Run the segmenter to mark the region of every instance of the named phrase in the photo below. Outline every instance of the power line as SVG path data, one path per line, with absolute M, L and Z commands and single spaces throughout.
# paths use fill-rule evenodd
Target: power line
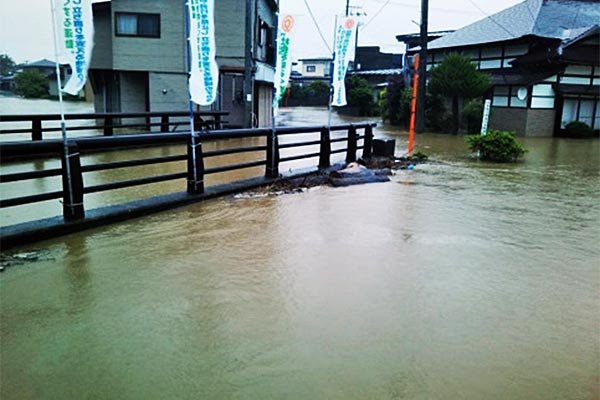
M 361 31 L 365 29 L 376 17 L 380 14 L 391 1 L 392 0 L 387 0 L 382 6 L 362 27 Z
M 429 6 L 429 9 L 432 10 L 443 11 L 447 12 L 460 13 L 462 14 L 467 13 L 486 14 L 481 11 L 467 10 L 456 8 L 434 7 Z M 420 6 L 416 5 L 413 3 L 408 3 L 396 1 L 388 1 L 389 5 L 419 10 Z M 372 2 L 381 4 L 385 0 L 365 0 L 365 2 Z
M 480 11 L 485 14 L 488 18 L 498 26 L 505 31 L 511 36 L 514 38 L 517 35 L 514 35 L 511 31 L 506 28 L 501 24 L 495 20 L 492 16 L 488 14 L 483 10 L 472 0 L 467 0 Z
M 315 18 L 310 6 L 307 1 L 308 0 L 304 0 L 304 4 L 305 4 L 307 8 L 311 18 L 323 42 L 327 48 L 330 54 L 331 52 L 332 54 L 332 50 L 324 36 Z

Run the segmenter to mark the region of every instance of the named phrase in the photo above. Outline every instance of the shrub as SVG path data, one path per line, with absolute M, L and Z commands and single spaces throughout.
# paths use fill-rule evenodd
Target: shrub
M 477 100 L 470 101 L 464 106 L 462 115 L 467 128 L 467 132 L 470 134 L 475 134 L 480 133 L 482 121 L 483 113 L 484 106 L 482 102 Z
M 15 76 L 15 81 L 17 86 L 16 91 L 19 94 L 27 98 L 40 98 L 48 96 L 49 84 L 47 77 L 35 69 L 31 69 L 22 72 Z
M 367 116 L 372 115 L 374 107 L 374 101 L 371 87 L 365 79 L 355 75 L 352 75 L 346 79 L 347 102 L 349 107 L 358 107 L 360 116 Z
M 310 83 L 307 88 L 310 96 L 321 97 L 328 97 L 330 92 L 330 87 L 327 83 L 320 81 L 317 81 Z
M 499 131 L 491 130 L 488 134 L 483 136 L 479 135 L 467 136 L 466 140 L 471 151 L 480 153 L 480 158 L 487 161 L 500 162 L 513 162 L 526 153 L 526 151 L 521 144 L 517 140 L 514 132 Z
M 590 126 L 583 122 L 577 121 L 573 121 L 565 126 L 565 135 L 569 137 L 578 138 L 583 138 L 590 137 L 594 136 L 594 130 Z

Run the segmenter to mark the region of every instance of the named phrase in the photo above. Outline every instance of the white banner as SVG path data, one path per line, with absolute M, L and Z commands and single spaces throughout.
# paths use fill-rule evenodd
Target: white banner
M 488 133 L 488 129 L 490 113 L 491 105 L 491 101 L 490 99 L 486 99 L 484 104 L 484 108 L 482 120 L 482 125 L 480 134 L 482 135 L 486 135 Z
M 188 0 L 189 24 L 189 40 L 191 59 L 189 86 L 190 95 L 193 102 L 202 106 L 210 105 L 216 100 L 219 77 L 219 71 L 216 59 L 214 14 L 214 0 Z
M 335 56 L 332 81 L 333 91 L 333 97 L 332 106 L 342 107 L 347 104 L 346 100 L 345 79 L 350 61 L 354 60 L 355 54 L 355 41 L 358 23 L 353 17 L 346 17 L 340 22 L 338 22 L 336 30 L 335 52 Z
M 68 64 L 71 66 L 72 74 L 68 82 L 64 87 L 62 91 L 75 96 L 84 88 L 87 78 L 94 42 L 94 32 L 92 6 L 92 0 L 60 0 L 60 6 L 56 8 L 55 22 L 58 41 L 58 46 L 57 51 L 59 64 Z
M 285 15 L 279 22 L 277 37 L 277 55 L 275 77 L 274 83 L 275 87 L 275 93 L 273 103 L 274 115 L 277 115 L 277 111 L 281 100 L 287 89 L 288 84 L 292 69 L 291 46 L 291 36 L 295 21 L 293 17 L 289 15 Z

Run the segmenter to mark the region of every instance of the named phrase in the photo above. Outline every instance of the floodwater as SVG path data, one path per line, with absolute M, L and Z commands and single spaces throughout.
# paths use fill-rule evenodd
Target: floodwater
M 598 140 L 524 139 L 529 152 L 521 164 L 488 164 L 471 160 L 461 137 L 427 134 L 417 136 L 417 146 L 438 162 L 420 165 L 413 171 L 399 171 L 389 183 L 341 188 L 315 188 L 299 194 L 248 198 L 228 197 L 47 241 L 15 250 L 20 253 L 38 250 L 38 260 L 11 267 L 0 275 L 0 398 L 5 399 L 199 399 L 598 399 L 600 358 L 600 148 Z M 285 123 L 322 124 L 327 113 L 314 109 L 283 110 Z M 399 153 L 405 146 L 406 134 L 385 126 L 376 129 L 376 136 L 396 137 Z

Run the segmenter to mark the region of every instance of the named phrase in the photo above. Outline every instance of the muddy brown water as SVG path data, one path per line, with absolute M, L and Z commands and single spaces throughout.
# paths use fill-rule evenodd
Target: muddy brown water
M 598 393 L 600 342 L 600 202 L 599 141 L 527 138 L 523 143 L 530 150 L 523 162 L 509 165 L 480 163 L 469 158 L 462 137 L 428 134 L 417 136 L 417 146 L 439 162 L 420 165 L 413 171 L 399 171 L 389 183 L 341 188 L 314 188 L 302 193 L 267 197 L 227 197 L 16 249 L 12 254 L 41 251 L 39 259 L 10 267 L 0 275 L 0 394 L 3 399 L 115 399 L 271 399 L 597 399 Z M 312 124 L 327 120 L 323 109 L 283 110 L 284 123 Z M 376 135 L 396 138 L 399 152 L 404 148 L 406 134 L 386 126 L 377 128 Z

